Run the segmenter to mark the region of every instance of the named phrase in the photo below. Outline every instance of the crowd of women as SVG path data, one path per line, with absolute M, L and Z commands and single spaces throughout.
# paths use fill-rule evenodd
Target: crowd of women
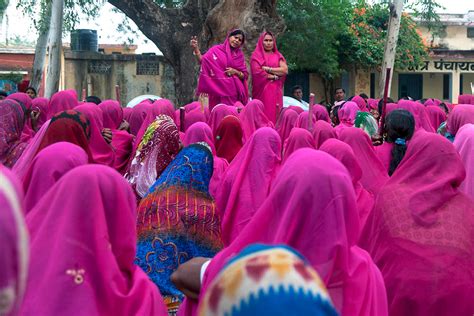
M 474 160 L 474 96 L 463 95 L 456 106 L 433 99 L 390 102 L 384 107 L 380 101 L 357 96 L 328 108 L 315 104 L 307 112 L 295 106 L 269 111 L 261 100 L 232 99 L 230 94 L 212 94 L 222 88 L 236 92 L 247 76 L 244 69 L 231 67 L 243 35 L 231 33 L 227 41 L 202 56 L 201 92 L 209 94 L 209 102 L 192 102 L 177 110 L 170 100 L 144 101 L 132 108 L 122 108 L 117 101 L 79 102 L 75 90 L 60 91 L 48 99 L 31 97 L 23 93 L 11 94 L 0 105 L 0 315 L 238 315 L 472 315 L 474 311 Z M 254 67 L 273 69 L 266 56 L 264 42 L 270 40 L 267 33 L 261 35 Z M 218 74 L 213 61 L 224 62 L 227 73 Z M 265 101 L 275 97 L 264 90 L 258 92 Z M 213 79 L 223 74 L 226 83 Z M 220 85 L 206 91 L 207 85 Z M 275 115 L 275 122 L 266 114 Z

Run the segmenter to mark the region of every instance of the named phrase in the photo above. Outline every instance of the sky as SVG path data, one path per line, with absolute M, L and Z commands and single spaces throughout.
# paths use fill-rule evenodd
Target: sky
M 120 13 L 116 13 L 112 11 L 114 7 L 106 2 L 96 19 L 89 21 L 82 19 L 77 28 L 89 28 L 98 30 L 99 39 L 99 43 L 104 44 L 125 43 L 128 36 L 122 33 L 117 32 L 117 28 L 124 18 L 124 14 Z M 16 0 L 12 0 L 10 5 L 7 10 L 9 26 L 6 29 L 6 19 L 3 20 L 2 34 L 0 34 L 0 44 L 5 42 L 6 32 L 9 38 L 18 36 L 32 42 L 36 41 L 36 36 L 33 25 L 28 17 L 23 16 L 21 12 L 15 8 Z M 474 0 L 438 0 L 439 3 L 445 7 L 441 12 L 448 13 L 466 13 L 470 10 L 474 10 Z M 155 52 L 159 54 L 157 47 L 143 35 L 131 20 L 130 24 L 139 34 L 137 38 L 135 35 L 131 36 L 138 39 L 133 43 L 138 45 L 137 53 Z M 69 35 L 62 40 L 69 43 Z

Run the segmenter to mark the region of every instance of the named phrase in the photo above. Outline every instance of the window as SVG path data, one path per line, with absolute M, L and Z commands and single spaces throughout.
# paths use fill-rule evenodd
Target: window
M 446 100 L 450 99 L 450 74 L 443 74 L 443 99 Z
M 159 75 L 159 62 L 157 61 L 143 60 L 137 60 L 136 69 L 136 74 L 139 75 Z
M 370 98 L 375 98 L 375 73 L 371 73 L 370 76 Z
M 104 61 L 96 60 L 92 60 L 94 61 L 90 61 L 88 65 L 88 73 L 102 74 L 106 74 L 109 73 L 112 66 L 110 63 Z
M 467 37 L 469 38 L 473 38 L 474 40 L 474 27 L 467 27 Z

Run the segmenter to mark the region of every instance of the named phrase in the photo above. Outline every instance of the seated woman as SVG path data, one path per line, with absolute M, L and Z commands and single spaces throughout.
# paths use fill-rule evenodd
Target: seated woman
M 197 143 L 184 148 L 164 171 L 139 204 L 137 220 L 138 245 L 136 257 L 136 262 L 159 288 L 164 297 L 170 313 L 175 313 L 184 295 L 171 283 L 170 276 L 181 264 L 195 257 L 212 257 L 221 249 L 220 224 L 220 219 L 208 190 L 209 184 L 213 169 L 213 155 L 206 143 Z
M 390 315 L 419 315 L 423 316 L 450 315 L 471 315 L 474 310 L 472 295 L 474 291 L 474 275 L 471 270 L 474 265 L 474 209 L 472 200 L 459 191 L 459 187 L 466 175 L 465 169 L 459 156 L 452 144 L 442 137 L 433 133 L 420 132 L 409 143 L 405 156 L 387 183 L 379 192 L 374 209 L 367 221 L 360 243 L 370 254 L 382 272 L 387 290 Z M 450 168 L 445 168 L 448 161 Z
M 242 30 L 236 29 L 229 33 L 224 43 L 211 47 L 203 56 L 201 54 L 196 36 L 191 39 L 191 45 L 194 54 L 197 58 L 201 65 L 200 73 L 197 90 L 198 95 L 204 93 L 209 95 L 209 105 L 210 111 L 216 105 L 220 103 L 231 105 L 238 101 L 245 105 L 248 100 L 248 90 L 246 81 L 248 78 L 248 71 L 246 67 L 244 55 L 241 48 L 245 41 L 245 35 Z
M 31 264 L 29 268 L 27 288 L 21 308 L 20 315 L 154 315 L 166 316 L 166 310 L 158 289 L 141 269 L 134 262 L 137 241 L 135 228 L 136 216 L 136 207 L 134 195 L 127 182 L 112 168 L 101 165 L 86 165 L 75 168 L 62 177 L 48 192 L 27 216 L 27 224 L 30 234 Z

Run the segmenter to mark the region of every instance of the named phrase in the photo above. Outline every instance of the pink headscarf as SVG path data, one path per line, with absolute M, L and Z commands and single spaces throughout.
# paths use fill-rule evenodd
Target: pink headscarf
M 404 109 L 412 113 L 415 119 L 415 129 L 423 128 L 426 132 L 435 132 L 432 126 L 429 118 L 425 110 L 425 106 L 417 102 L 409 100 L 400 100 L 396 106 L 390 107 L 390 111 L 387 105 L 387 115 L 392 109 Z
M 20 105 L 16 100 L 4 100 L 0 102 L 0 164 L 2 164 L 9 168 L 12 168 L 23 152 L 27 145 L 27 143 L 21 140 L 22 131 L 23 131 L 25 123 L 25 108 Z
M 407 149 L 406 154 L 390 179 L 378 194 L 375 208 L 368 220 L 360 243 L 368 249 L 384 276 L 390 309 L 390 315 L 470 315 L 474 310 L 474 302 L 471 298 L 474 290 L 474 277 L 472 270 L 474 263 L 474 208 L 471 200 L 457 190 L 465 177 L 465 169 L 458 154 L 450 142 L 442 137 L 433 133 L 416 133 Z
M 465 167 L 466 171 L 466 179 L 462 183 L 459 188 L 462 192 L 471 197 L 474 202 L 474 124 L 466 124 L 459 129 L 453 144 L 460 155 Z
M 279 119 L 279 126 L 277 130 L 283 143 L 285 142 L 291 131 L 295 126 L 296 122 L 298 119 L 298 115 L 299 114 L 294 111 L 286 109 L 282 113 L 282 114 Z
M 474 124 L 474 106 L 470 105 L 458 104 L 453 110 L 450 114 L 447 120 L 447 131 L 454 136 L 456 135 L 458 131 L 463 125 L 468 124 Z
M 269 127 L 273 128 L 274 124 L 265 116 L 263 103 L 260 100 L 254 99 L 247 104 L 244 108 L 240 114 L 240 118 L 244 134 L 244 139 L 248 140 L 257 129 L 264 127 Z
M 211 128 L 213 132 L 214 137 L 216 136 L 216 132 L 221 122 L 226 116 L 231 115 L 238 117 L 237 109 L 235 107 L 226 105 L 224 104 L 218 104 L 212 109 L 208 123 L 208 124 Z
M 222 222 L 222 238 L 225 245 L 229 245 L 239 234 L 249 221 L 268 195 L 271 183 L 276 176 L 277 168 L 281 160 L 281 141 L 277 132 L 270 128 L 261 128 L 254 133 L 252 137 L 248 140 L 233 160 L 226 172 L 222 181 L 220 190 L 216 198 L 216 203 L 218 211 L 221 215 Z
M 426 108 L 426 112 L 430 120 L 430 122 L 434 130 L 436 131 L 441 124 L 442 123 L 446 121 L 447 117 L 446 118 L 446 114 L 439 106 L 433 105 L 431 106 L 427 106 Z
M 315 148 L 314 144 L 314 140 L 311 134 L 308 130 L 301 128 L 296 127 L 291 130 L 288 138 L 284 143 L 282 164 L 287 160 L 290 155 L 298 149 L 303 148 Z
M 326 108 L 326 107 L 323 106 L 318 104 L 315 104 L 313 107 L 312 112 L 316 119 L 316 121 L 322 120 L 328 122 L 328 123 L 332 122 L 330 120 L 329 114 Z
M 359 223 L 353 186 L 345 167 L 333 157 L 320 151 L 304 148 L 295 152 L 285 164 L 274 182 L 269 196 L 234 242 L 215 256 L 205 272 L 200 294 L 201 299 L 211 282 L 226 263 L 230 257 L 252 243 L 286 244 L 302 254 L 321 277 L 327 288 L 336 308 L 343 315 L 387 315 L 386 293 L 381 274 L 367 253 L 355 245 L 359 236 Z M 184 305 L 183 310 L 191 306 Z
M 103 113 L 103 127 L 108 128 L 114 130 L 118 129 L 123 119 L 123 110 L 120 105 L 118 101 L 114 100 L 105 100 L 100 103 L 99 106 Z
M 323 121 L 319 120 L 321 121 L 317 121 L 314 125 L 313 132 L 313 136 L 315 144 L 315 149 L 319 149 L 322 144 L 327 140 L 331 138 L 336 138 L 337 140 L 337 135 L 334 128 L 332 127 L 330 123 Z
M 21 305 L 27 281 L 28 263 L 28 234 L 23 215 L 23 195 L 18 182 L 13 173 L 7 168 L 0 164 L 0 246 L 1 250 L 0 257 L 0 293 L 2 293 L 1 306 L 0 312 L 4 315 L 17 315 Z
M 25 194 L 25 214 L 27 214 L 59 179 L 67 172 L 74 168 L 88 163 L 88 156 L 82 148 L 74 144 L 67 142 L 58 142 L 47 147 L 40 151 L 33 161 L 27 172 L 23 183 L 23 187 Z
M 359 108 L 359 110 L 364 112 L 368 112 L 367 105 L 365 101 L 361 96 L 357 95 L 353 97 L 351 101 L 357 104 Z
M 363 187 L 360 182 L 362 175 L 362 170 L 350 146 L 340 140 L 334 139 L 328 139 L 320 148 L 320 150 L 326 152 L 340 161 L 347 169 L 351 177 L 355 192 L 359 219 L 359 226 L 362 230 L 373 207 L 375 200 L 374 196 L 365 189 Z
M 37 129 L 40 129 L 43 124 L 47 121 L 47 118 L 49 110 L 49 99 L 41 97 L 38 97 L 32 100 L 32 109 L 37 110 L 39 110 L 40 114 L 38 119 L 37 122 Z
M 74 109 L 83 114 L 89 119 L 90 123 L 91 134 L 89 142 L 89 146 L 92 153 L 93 159 L 95 163 L 107 165 L 113 167 L 115 159 L 115 154 L 112 147 L 108 144 L 106 142 L 101 133 L 103 126 L 103 114 L 98 105 L 91 103 L 85 103 L 78 106 Z
M 340 123 L 339 125 L 335 127 L 335 132 L 339 135 L 345 128 L 354 126 L 355 121 L 359 108 L 358 106 L 355 102 L 349 101 L 345 103 L 344 103 L 340 109 L 338 111 L 338 115 Z
M 351 127 L 353 128 L 346 128 L 342 130 L 338 138 L 349 145 L 352 149 L 363 171 L 361 182 L 365 189 L 374 194 L 378 192 L 383 184 L 388 180 L 388 175 L 383 165 L 376 155 L 371 141 L 368 135 L 362 129 Z
M 23 314 L 48 315 L 60 314 L 89 315 L 167 315 L 166 308 L 157 288 L 141 269 L 134 264 L 136 249 L 136 200 L 130 187 L 123 177 L 110 168 L 98 165 L 87 165 L 73 169 L 61 178 L 28 215 L 27 222 L 31 235 L 31 259 L 35 264 L 30 266 L 30 271 L 27 290 L 22 308 Z M 43 251 L 48 248 L 48 252 Z
M 190 126 L 186 133 L 185 138 L 183 143 L 185 147 L 198 142 L 204 142 L 208 144 L 211 149 L 214 158 L 213 173 L 209 185 L 209 191 L 212 197 L 216 197 L 218 192 L 220 189 L 221 181 L 223 180 L 223 176 L 229 164 L 226 159 L 222 158 L 216 156 L 216 150 L 214 144 L 212 135 L 212 131 L 206 123 L 202 122 L 197 122 Z
M 470 104 L 471 96 L 472 95 L 466 94 L 462 94 L 464 95 L 459 95 L 458 100 L 458 104 Z
M 137 105 L 133 108 L 128 121 L 130 125 L 130 130 L 131 134 L 136 136 L 141 128 L 142 124 L 145 119 L 147 115 L 147 111 L 151 105 L 148 100 L 148 102 L 143 102 Z
M 133 108 L 126 107 L 124 108 L 123 109 L 123 119 L 128 122 L 129 122 L 131 114 L 132 114 L 133 110 Z
M 205 115 L 200 109 L 196 109 L 186 113 L 184 124 L 184 128 L 185 132 L 187 131 L 190 126 L 197 122 L 206 122 L 206 118 Z
M 236 116 L 229 115 L 224 118 L 219 125 L 215 134 L 215 144 L 217 156 L 225 158 L 230 164 L 243 146 L 243 132 L 240 121 Z
M 248 98 L 248 91 L 246 81 L 248 77 L 248 73 L 245 62 L 245 57 L 240 48 L 234 49 L 230 47 L 229 38 L 230 32 L 223 44 L 216 45 L 211 48 L 202 56 L 200 73 L 197 90 L 197 94 L 207 93 L 211 97 L 233 97 L 234 101 L 239 101 L 246 105 Z M 228 77 L 225 73 L 227 67 L 233 68 L 243 73 L 245 78 L 242 82 L 237 76 Z M 211 108 L 214 105 L 210 104 Z
M 65 91 L 60 91 L 54 94 L 51 98 L 49 102 L 49 109 L 47 118 L 50 119 L 57 113 L 75 108 L 78 104 L 77 94 L 75 90 L 63 90 Z
M 309 113 L 308 111 L 304 111 L 298 115 L 298 118 L 295 124 L 295 127 L 309 130 Z M 316 121 L 316 118 L 313 114 L 312 119 L 312 126 L 313 128 Z
M 382 145 L 374 147 L 377 156 L 382 163 L 387 173 L 388 174 L 390 167 L 390 163 L 392 159 L 392 151 L 394 144 L 385 141 Z
M 286 108 L 294 111 L 298 114 L 302 114 L 300 113 L 304 112 L 304 108 L 303 110 L 302 108 L 298 106 L 291 105 Z
M 9 100 L 13 100 L 21 104 L 21 105 L 24 109 L 28 110 L 31 108 L 32 104 L 32 100 L 27 93 L 18 92 L 16 93 L 11 94 L 5 99 Z
M 375 99 L 369 98 L 367 104 L 368 104 L 368 108 L 371 110 L 377 110 L 378 112 L 378 105 L 379 99 Z

